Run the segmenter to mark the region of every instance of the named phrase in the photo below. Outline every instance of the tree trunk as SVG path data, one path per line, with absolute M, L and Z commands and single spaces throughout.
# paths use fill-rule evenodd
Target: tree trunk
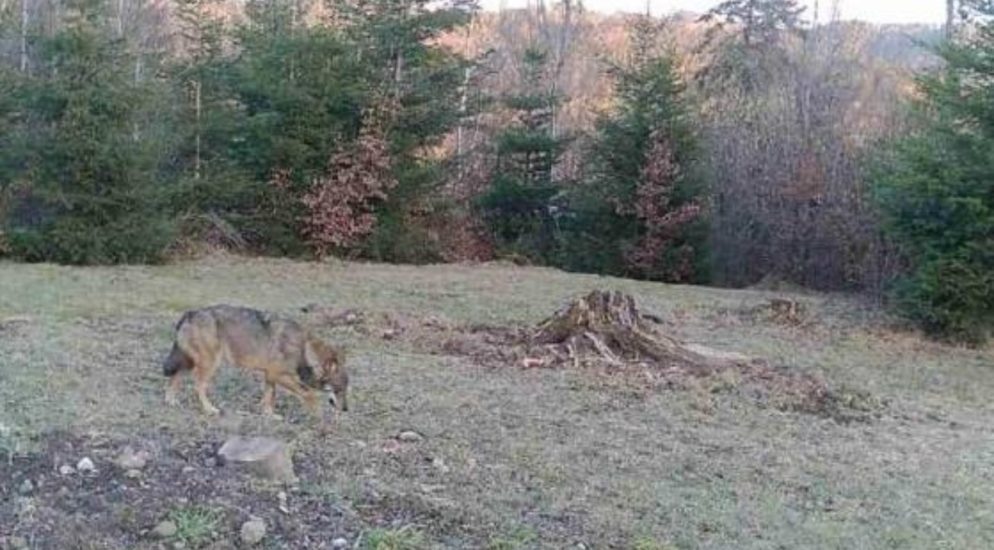
M 619 365 L 626 361 L 640 361 L 649 359 L 663 366 L 678 364 L 702 368 L 720 368 L 752 362 L 752 358 L 737 354 L 720 352 L 703 346 L 685 344 L 663 333 L 647 321 L 647 317 L 639 311 L 632 296 L 615 291 L 593 291 L 585 297 L 575 300 L 538 325 L 531 337 L 531 344 L 538 346 L 565 346 L 575 362 L 577 350 L 586 349 L 612 364 Z
M 123 21 L 124 11 L 124 0 L 118 0 L 117 7 L 117 22 L 116 20 L 118 38 L 123 38 L 124 34 L 124 25 Z
M 461 181 L 465 173 L 463 156 L 465 152 L 464 129 L 465 120 L 468 110 L 468 96 L 470 92 L 470 85 L 475 66 L 471 65 L 464 70 L 464 76 L 460 91 L 459 110 L 459 120 L 456 129 L 456 154 L 458 166 L 458 176 Z
M 20 57 L 20 72 L 27 72 L 28 66 L 28 59 L 27 40 L 29 20 L 28 9 L 28 0 L 21 0 L 21 12 Z
M 946 0 L 946 25 L 945 32 L 947 40 L 953 38 L 955 27 L 955 0 Z
M 565 64 L 566 54 L 570 44 L 572 25 L 572 5 L 570 0 L 563 0 L 562 4 L 563 16 L 557 48 L 556 56 L 557 56 L 554 74 L 552 76 L 551 88 L 550 92 L 553 99 L 552 103 L 551 122 L 551 135 L 553 139 L 558 137 L 558 114 L 557 104 L 555 98 L 558 93 L 558 84 Z
M 201 118 L 202 114 L 201 91 L 201 82 L 197 80 L 193 82 L 194 89 L 195 113 L 195 148 L 194 171 L 194 179 L 199 181 L 201 174 Z

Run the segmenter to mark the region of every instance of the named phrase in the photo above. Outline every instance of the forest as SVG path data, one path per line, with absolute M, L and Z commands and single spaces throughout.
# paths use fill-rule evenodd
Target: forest
M 931 334 L 971 343 L 983 342 L 994 325 L 994 161 L 994 6 L 984 0 L 962 0 L 945 26 L 883 26 L 814 17 L 793 0 L 726 0 L 704 14 L 605 16 L 571 0 L 493 13 L 463 1 L 388 0 L 0 0 L 0 256 L 18 261 L 75 264 L 159 263 L 220 248 L 247 254 L 419 263 L 501 260 L 655 281 L 735 287 L 787 284 L 820 291 L 845 291 L 888 305 Z

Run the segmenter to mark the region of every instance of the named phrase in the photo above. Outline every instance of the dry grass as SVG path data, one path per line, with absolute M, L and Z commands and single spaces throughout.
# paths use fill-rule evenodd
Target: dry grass
M 803 304 L 809 320 L 798 326 L 764 320 L 753 312 L 779 293 L 670 286 L 499 265 L 410 267 L 336 263 L 321 264 L 217 257 L 162 267 L 88 268 L 0 264 L 0 454 L 24 454 L 54 430 L 137 442 L 160 441 L 160 456 L 181 441 L 214 442 L 233 432 L 275 434 L 295 441 L 303 474 L 302 488 L 289 499 L 317 499 L 342 513 L 341 533 L 323 534 L 383 543 L 379 547 L 559 548 L 583 542 L 588 548 L 994 548 L 994 351 L 946 347 L 891 328 L 882 315 L 839 296 L 790 295 Z M 815 415 L 785 412 L 734 390 L 737 379 L 703 380 L 697 387 L 641 392 L 584 371 L 481 367 L 464 357 L 428 354 L 420 347 L 343 327 L 319 329 L 325 337 L 350 344 L 354 390 L 350 411 L 331 435 L 320 437 L 289 397 L 278 400 L 287 422 L 258 417 L 259 384 L 241 374 L 227 371 L 215 389 L 215 401 L 226 413 L 216 421 L 163 406 L 159 362 L 168 348 L 173 323 L 184 309 L 226 301 L 296 314 L 307 304 L 470 323 L 504 325 L 537 322 L 571 298 L 595 287 L 631 292 L 680 338 L 754 356 L 869 393 L 888 404 L 882 417 L 867 423 L 843 424 Z M 197 501 L 191 504 L 229 509 L 234 522 L 242 512 L 217 495 Z M 426 436 L 421 443 L 396 444 L 394 435 L 410 428 Z M 29 528 L 27 523 L 5 526 L 0 520 L 0 537 Z

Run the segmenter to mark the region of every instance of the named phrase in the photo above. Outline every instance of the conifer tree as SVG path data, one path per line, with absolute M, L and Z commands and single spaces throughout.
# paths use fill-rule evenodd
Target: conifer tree
M 490 189 L 481 199 L 480 205 L 498 247 L 506 253 L 523 255 L 537 261 L 550 261 L 556 249 L 556 236 L 553 199 L 560 188 L 554 178 L 554 169 L 566 143 L 565 137 L 553 135 L 551 122 L 555 106 L 563 99 L 551 92 L 547 82 L 547 54 L 536 46 L 525 50 L 522 61 L 522 86 L 519 92 L 503 98 L 503 105 L 511 113 L 512 123 L 497 139 L 496 150 L 497 157 Z
M 949 43 L 938 50 L 947 65 L 941 73 L 921 80 L 922 101 L 919 106 L 925 119 L 924 130 L 896 142 L 880 166 L 875 182 L 878 201 L 887 218 L 889 234 L 903 247 L 913 268 L 897 285 L 897 305 L 901 312 L 933 334 L 976 342 L 989 338 L 994 324 L 994 142 L 994 68 L 989 61 L 994 57 L 994 4 L 985 0 L 970 0 L 963 3 L 967 13 L 977 17 L 975 34 L 961 42 Z
M 674 64 L 673 55 L 659 46 L 658 25 L 649 16 L 637 18 L 631 29 L 632 53 L 628 60 L 612 67 L 616 100 L 615 107 L 598 121 L 588 156 L 591 166 L 588 177 L 570 193 L 571 211 L 562 262 L 568 268 L 676 282 L 700 282 L 707 279 L 704 214 L 706 185 L 697 156 L 697 139 L 685 97 L 685 90 Z
M 65 7 L 65 20 L 53 35 L 39 38 L 39 63 L 21 84 L 17 108 L 21 112 L 19 136 L 25 142 L 15 166 L 24 187 L 7 221 L 11 251 L 24 259 L 79 263 L 145 262 L 159 260 L 172 235 L 168 214 L 163 210 L 156 169 L 162 154 L 161 142 L 135 136 L 134 125 L 156 95 L 150 82 L 137 84 L 132 77 L 132 65 L 123 43 L 109 29 L 103 0 L 69 0 Z

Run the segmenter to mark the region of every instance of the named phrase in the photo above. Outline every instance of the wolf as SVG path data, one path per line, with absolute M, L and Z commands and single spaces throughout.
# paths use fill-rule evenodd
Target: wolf
M 274 415 L 276 386 L 281 386 L 299 399 L 315 416 L 319 415 L 319 392 L 326 392 L 330 403 L 340 411 L 347 411 L 348 375 L 345 368 L 343 351 L 315 338 L 293 320 L 255 309 L 225 305 L 216 305 L 184 313 L 175 327 L 175 338 L 171 351 L 163 363 L 163 374 L 170 378 L 166 390 L 166 402 L 171 405 L 178 404 L 177 395 L 185 372 L 189 371 L 195 380 L 195 393 L 204 414 L 214 415 L 220 412 L 208 398 L 207 391 L 222 361 L 247 370 L 261 372 L 264 379 L 262 407 L 264 413 Z

